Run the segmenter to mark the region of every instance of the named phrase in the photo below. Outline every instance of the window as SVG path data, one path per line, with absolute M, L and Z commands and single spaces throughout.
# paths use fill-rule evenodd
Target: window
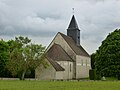
M 71 71 L 71 63 L 70 65 L 70 73 Z
M 81 60 L 81 66 L 83 66 L 83 60 Z

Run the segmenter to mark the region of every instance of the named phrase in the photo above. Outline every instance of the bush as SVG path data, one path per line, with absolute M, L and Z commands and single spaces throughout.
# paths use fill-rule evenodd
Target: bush
M 101 80 L 101 78 L 102 78 L 100 74 L 97 74 L 96 76 L 96 80 Z
M 89 76 L 90 80 L 96 80 L 96 70 L 95 69 L 91 69 L 90 71 L 89 69 Z
M 118 74 L 117 79 L 120 80 L 120 75 L 119 76 Z

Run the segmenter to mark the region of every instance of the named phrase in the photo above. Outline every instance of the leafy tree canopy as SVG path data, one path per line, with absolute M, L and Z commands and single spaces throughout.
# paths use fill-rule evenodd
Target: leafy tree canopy
M 25 75 L 28 70 L 32 68 L 33 69 L 35 69 L 38 65 L 42 64 L 45 68 L 47 64 L 44 60 L 44 56 L 43 54 L 45 50 L 45 47 L 41 46 L 43 45 L 33 44 L 32 45 L 31 40 L 26 37 L 19 36 L 21 37 L 15 37 L 15 40 L 10 40 L 8 41 L 9 49 L 9 61 L 8 61 L 6 66 L 7 68 L 12 74 L 14 76 L 18 75 L 20 79 L 22 79 L 23 80 Z
M 1 40 L 0 41 L 0 76 L 3 77 L 8 76 L 5 74 L 8 74 L 8 72 L 5 67 L 6 65 L 6 63 L 8 60 L 9 53 L 8 52 L 9 47 L 7 43 L 5 41 Z
M 112 76 L 117 77 L 115 76 L 120 76 L 119 73 L 120 75 L 120 29 L 116 29 L 114 32 L 110 33 L 102 43 L 102 44 L 99 48 L 94 55 L 95 63 L 94 62 L 97 71 L 97 75 L 98 74 L 102 76 L 104 75 L 105 76 Z

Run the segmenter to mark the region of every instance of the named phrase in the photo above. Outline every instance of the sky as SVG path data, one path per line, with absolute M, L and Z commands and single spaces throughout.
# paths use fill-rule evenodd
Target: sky
M 42 44 L 42 45 L 47 47 L 57 33 L 58 32 L 60 32 L 66 34 L 69 23 L 73 14 L 72 8 L 74 8 L 74 14 L 77 21 L 78 26 L 81 31 L 81 44 L 88 53 L 91 54 L 95 52 L 99 47 L 101 43 L 106 37 L 109 33 L 120 27 L 120 0 L 0 0 L 0 39 L 8 40 L 12 39 L 16 36 L 23 36 L 28 37 L 33 40 L 32 41 L 33 43 Z

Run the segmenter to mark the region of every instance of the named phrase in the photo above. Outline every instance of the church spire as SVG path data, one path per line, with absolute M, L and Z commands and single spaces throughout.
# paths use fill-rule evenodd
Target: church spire
M 67 30 L 67 36 L 71 37 L 75 42 L 77 45 L 80 45 L 80 31 L 77 24 L 76 20 L 74 15 L 73 15 Z
M 78 26 L 74 15 L 73 15 L 69 25 L 68 29 L 78 29 Z

